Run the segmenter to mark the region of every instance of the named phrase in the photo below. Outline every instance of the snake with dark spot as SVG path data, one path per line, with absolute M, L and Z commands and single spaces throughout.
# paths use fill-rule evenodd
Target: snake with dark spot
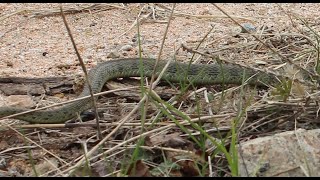
M 275 76 L 268 73 L 258 71 L 248 68 L 233 64 L 215 63 L 217 64 L 192 64 L 177 62 L 171 62 L 161 78 L 170 82 L 190 82 L 194 85 L 228 84 L 242 84 L 244 79 L 251 77 L 247 82 L 248 84 L 255 85 L 262 85 L 275 82 L 276 78 Z M 154 67 L 156 61 L 154 59 L 142 58 L 140 62 L 140 58 L 130 58 L 126 59 L 120 59 L 107 61 L 98 65 L 90 70 L 88 74 L 93 92 L 94 93 L 99 93 L 106 82 L 115 78 L 132 77 L 140 77 L 142 72 L 144 77 L 151 77 Z M 16 116 L 13 118 L 33 123 L 47 124 L 52 123 L 62 123 L 73 118 L 77 117 L 77 113 L 80 113 L 92 107 L 92 100 L 87 98 L 64 105 L 60 107 L 49 109 L 36 111 L 21 115 Z M 5 106 L 7 107 L 0 107 L 0 118 L 29 110 L 30 109 L 11 107 Z M 166 61 L 160 60 L 155 71 L 157 77 L 166 64 Z M 88 85 L 85 85 L 83 90 L 79 97 L 81 97 L 90 95 Z

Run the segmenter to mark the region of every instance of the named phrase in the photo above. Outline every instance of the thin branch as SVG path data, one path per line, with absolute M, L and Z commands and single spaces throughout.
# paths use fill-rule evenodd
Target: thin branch
M 97 128 L 98 136 L 99 139 L 102 139 L 101 128 L 100 130 L 99 121 L 99 117 L 96 104 L 96 101 L 93 95 L 93 93 L 90 80 L 88 77 L 88 74 L 82 58 L 81 59 L 80 53 L 79 53 L 74 40 L 73 37 L 73 36 L 67 22 L 62 9 L 62 5 L 60 5 L 60 9 L 62 18 L 68 32 L 68 34 L 70 38 L 77 56 L 81 66 L 84 73 L 85 78 L 88 85 L 88 88 L 91 96 L 93 108 L 94 108 L 96 119 Z

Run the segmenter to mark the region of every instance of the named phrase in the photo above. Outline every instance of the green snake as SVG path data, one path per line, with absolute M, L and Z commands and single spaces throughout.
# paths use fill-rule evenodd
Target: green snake
M 195 85 L 228 84 L 242 84 L 243 80 L 251 77 L 247 82 L 248 84 L 255 85 L 262 85 L 271 83 L 275 81 L 275 76 L 248 68 L 233 64 L 218 63 L 214 64 L 192 64 L 177 62 L 173 61 L 169 65 L 161 78 L 170 82 L 190 82 Z M 144 77 L 151 77 L 156 62 L 154 59 L 142 58 L 127 58 L 107 61 L 100 64 L 90 70 L 88 74 L 93 93 L 99 93 L 106 82 L 115 78 L 132 77 L 140 77 L 142 73 Z M 50 123 L 62 123 L 73 118 L 77 117 L 77 113 L 80 113 L 92 107 L 92 100 L 89 98 L 77 101 L 55 108 L 36 111 L 21 115 L 16 116 L 13 118 L 33 123 L 47 124 Z M 0 118 L 29 110 L 27 109 L 4 106 L 6 107 L 0 107 Z M 160 60 L 155 71 L 155 76 L 159 75 L 162 70 L 166 65 L 167 61 Z M 88 85 L 85 85 L 83 90 L 79 97 L 87 96 L 90 95 Z

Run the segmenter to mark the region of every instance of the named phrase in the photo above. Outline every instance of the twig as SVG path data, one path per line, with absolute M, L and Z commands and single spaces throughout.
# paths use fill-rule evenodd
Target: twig
M 95 98 L 94 98 L 90 80 L 88 77 L 88 74 L 86 68 L 78 50 L 74 41 L 73 36 L 67 22 L 62 9 L 62 5 L 60 5 L 60 9 L 62 18 L 68 32 L 68 34 L 70 38 L 79 61 L 81 66 L 84 73 L 85 78 L 87 83 L 90 94 L 91 95 L 92 103 L 95 112 L 96 118 L 97 130 L 98 134 L 98 138 L 101 139 L 102 139 L 101 128 L 100 130 L 99 121 L 99 117 L 97 109 L 96 102 Z
M 169 26 L 171 22 L 172 17 L 175 7 L 176 4 L 174 3 L 172 8 L 171 13 L 169 17 L 167 25 L 165 31 L 162 41 L 158 56 L 155 64 L 154 67 L 151 78 L 150 83 L 152 86 L 155 78 L 155 72 L 159 61 L 161 57 L 164 44 L 166 38 L 164 37 L 166 37 L 168 32 Z M 154 88 L 155 87 L 151 87 L 150 90 Z
M 95 3 L 95 4 L 87 6 L 83 6 L 77 7 L 76 6 L 70 7 L 65 7 L 64 13 L 67 14 L 73 14 L 77 13 L 86 12 L 86 11 L 91 13 L 91 11 L 96 10 L 98 10 L 95 12 L 98 12 L 109 9 L 107 8 L 109 7 L 113 8 L 126 9 L 123 7 L 119 6 L 109 3 Z M 40 10 L 28 10 L 28 12 L 32 13 L 32 17 L 36 17 L 40 18 L 43 17 L 59 15 L 60 13 L 60 9 L 58 8 L 54 8 L 56 9 Z
M 138 17 L 132 24 L 128 30 L 123 33 L 119 36 L 117 37 L 120 38 L 121 37 L 130 31 L 132 31 L 130 30 L 136 26 L 138 22 Z M 139 23 L 143 23 L 152 13 L 151 12 L 146 15 L 142 16 L 142 18 L 141 18 Z

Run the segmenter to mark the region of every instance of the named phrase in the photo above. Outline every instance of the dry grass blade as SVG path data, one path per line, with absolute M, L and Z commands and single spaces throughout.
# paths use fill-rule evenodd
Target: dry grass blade
M 175 11 L 173 14 L 173 16 L 180 17 L 189 17 L 203 19 L 213 19 L 224 18 L 228 18 L 228 16 L 214 15 L 196 15 L 185 13 Z M 237 16 L 232 16 L 233 18 L 238 19 L 246 20 L 251 21 L 256 21 L 252 18 L 254 17 Z M 163 8 L 157 8 L 157 10 L 165 12 L 169 11 L 170 9 L 163 6 L 160 5 L 162 4 L 157 4 L 157 6 L 161 6 Z
M 171 23 L 172 17 L 175 7 L 176 4 L 173 4 L 170 16 L 169 16 L 167 25 L 165 31 L 162 41 L 160 49 L 158 55 L 153 71 L 152 76 L 150 82 L 151 85 L 153 85 L 153 82 L 155 78 L 155 74 L 156 68 L 161 57 L 164 45 L 165 40 L 167 35 L 170 23 Z M 154 88 L 155 87 L 151 87 L 150 90 Z
M 21 147 L 9 148 L 4 150 L 0 152 L 0 155 L 4 153 L 17 150 L 22 149 L 27 149 L 25 148 L 31 149 L 36 147 L 38 146 L 23 146 Z
M 99 140 L 100 139 L 102 138 L 101 129 L 99 125 L 99 117 L 97 109 L 96 101 L 93 95 L 93 93 L 91 85 L 91 81 L 88 77 L 87 69 L 86 68 L 78 50 L 74 41 L 72 34 L 65 17 L 62 8 L 62 4 L 60 7 L 61 15 L 63 19 L 63 21 L 67 29 L 68 34 L 71 40 L 72 44 L 77 56 L 85 76 L 86 82 L 88 86 L 89 91 L 91 96 L 92 103 L 95 113 L 96 117 L 97 131 Z
M 91 13 L 93 11 L 98 12 L 108 10 L 112 8 L 126 9 L 124 7 L 115 5 L 116 4 L 102 3 L 100 4 L 98 3 L 91 5 L 82 5 L 76 6 L 72 5 L 70 6 L 66 6 L 64 10 L 65 12 L 65 14 L 72 14 L 77 13 L 86 12 L 86 11 Z M 24 9 L 16 11 L 12 13 L 1 16 L 0 17 L 0 22 L 3 21 L 3 20 L 15 15 L 23 14 L 27 16 L 34 17 L 42 18 L 43 17 L 60 15 L 60 8 L 57 8 L 53 9 L 48 9 L 44 10 L 34 9 Z
M 113 4 L 107 3 L 96 3 L 92 5 L 86 5 L 68 6 L 64 6 L 64 13 L 67 14 L 71 14 L 85 12 L 90 12 L 90 13 L 94 11 L 97 12 L 108 10 L 114 8 L 125 9 L 124 7 Z M 60 13 L 60 8 L 54 8 L 56 9 L 40 10 L 27 10 L 31 15 L 33 17 L 42 17 L 59 15 Z
M 131 31 L 135 26 L 137 26 L 138 23 L 141 24 L 153 13 L 151 12 L 145 15 L 141 16 L 141 14 L 143 10 L 145 7 L 146 6 L 143 6 L 140 11 L 137 18 L 136 19 L 132 24 L 127 31 L 121 34 L 118 38 L 119 38 Z

